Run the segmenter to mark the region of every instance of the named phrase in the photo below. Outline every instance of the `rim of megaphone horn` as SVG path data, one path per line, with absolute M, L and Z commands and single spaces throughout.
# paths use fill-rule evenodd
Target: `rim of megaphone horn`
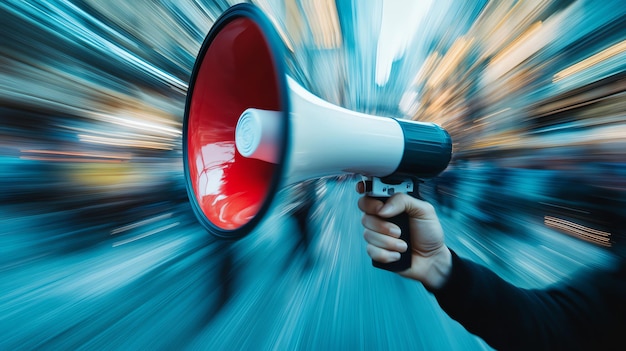
M 286 77 L 285 47 L 274 25 L 263 11 L 255 5 L 248 3 L 240 3 L 232 6 L 219 16 L 212 26 L 204 40 L 195 61 L 189 83 L 184 113 L 182 138 L 184 171 L 187 193 L 192 208 L 198 220 L 209 233 L 221 239 L 234 240 L 240 239 L 249 234 L 255 228 L 268 212 L 275 197 L 280 188 L 288 150 L 288 138 L 290 126 L 288 122 L 289 100 Z M 252 20 L 260 29 L 265 40 L 273 63 L 280 107 L 280 111 L 284 114 L 285 121 L 278 159 L 265 199 L 254 216 L 246 223 L 235 229 L 224 229 L 217 226 L 209 220 L 203 212 L 197 200 L 189 174 L 188 147 L 188 135 L 189 111 L 196 81 L 207 51 L 220 31 L 232 21 L 242 17 Z

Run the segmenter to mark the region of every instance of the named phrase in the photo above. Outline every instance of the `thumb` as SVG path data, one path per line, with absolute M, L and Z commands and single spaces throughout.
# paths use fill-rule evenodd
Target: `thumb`
M 411 218 L 426 220 L 436 218 L 435 210 L 431 204 L 425 201 L 413 197 L 404 193 L 396 193 L 386 201 L 383 207 L 379 210 L 378 215 L 385 218 L 393 217 L 405 211 Z

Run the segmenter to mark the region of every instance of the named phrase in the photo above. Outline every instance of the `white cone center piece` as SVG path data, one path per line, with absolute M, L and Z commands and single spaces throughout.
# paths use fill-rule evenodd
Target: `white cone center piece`
M 235 132 L 235 141 L 238 152 L 243 156 L 249 158 L 253 158 L 276 164 L 279 160 L 279 151 L 282 140 L 280 131 L 281 127 L 281 119 L 284 118 L 282 112 L 276 111 L 272 111 L 249 108 L 242 113 L 238 121 Z

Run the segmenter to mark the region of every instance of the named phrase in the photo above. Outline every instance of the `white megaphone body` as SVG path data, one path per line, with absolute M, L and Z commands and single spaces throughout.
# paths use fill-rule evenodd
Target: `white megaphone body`
M 447 132 L 435 124 L 368 115 L 339 107 L 316 97 L 286 75 L 282 56 L 284 48 L 272 24 L 258 8 L 249 4 L 238 4 L 227 10 L 213 25 L 200 50 L 190 81 L 183 126 L 183 160 L 188 193 L 192 207 L 200 223 L 212 234 L 220 238 L 238 239 L 252 231 L 266 213 L 280 188 L 303 180 L 348 173 L 355 173 L 374 178 L 425 178 L 435 176 L 446 168 L 451 157 L 451 141 Z M 395 185 L 382 183 L 383 188 L 372 193 L 389 194 Z M 410 181 L 405 187 L 411 191 Z M 398 223 L 402 229 L 406 224 Z
M 355 173 L 370 176 L 383 177 L 401 173 L 416 175 L 431 176 L 447 165 L 448 159 L 432 160 L 440 155 L 442 148 L 449 156 L 448 145 L 439 143 L 449 138 L 444 130 L 434 124 L 405 121 L 359 113 L 329 103 L 310 93 L 287 75 L 287 86 L 291 104 L 288 119 L 290 129 L 287 146 L 290 150 L 285 159 L 284 184 L 289 185 L 308 179 L 344 173 Z M 271 111 L 249 108 L 243 112 L 238 121 L 235 131 L 235 144 L 239 153 L 243 156 L 276 164 L 280 162 L 283 129 L 285 124 L 285 115 L 279 111 Z M 421 154 L 420 162 L 402 162 L 403 156 L 410 157 L 412 150 Z M 406 140 L 407 135 L 416 136 L 411 140 Z M 416 169 L 401 169 L 408 166 Z

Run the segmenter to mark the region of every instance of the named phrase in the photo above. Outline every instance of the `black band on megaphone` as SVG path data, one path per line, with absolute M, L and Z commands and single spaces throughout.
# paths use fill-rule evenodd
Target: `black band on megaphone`
M 396 119 L 402 129 L 404 136 L 404 152 L 400 163 L 397 169 L 394 173 L 411 175 L 420 178 L 430 178 L 435 176 L 442 172 L 448 165 L 451 158 L 452 148 L 452 143 L 449 135 L 446 130 L 435 124 Z

